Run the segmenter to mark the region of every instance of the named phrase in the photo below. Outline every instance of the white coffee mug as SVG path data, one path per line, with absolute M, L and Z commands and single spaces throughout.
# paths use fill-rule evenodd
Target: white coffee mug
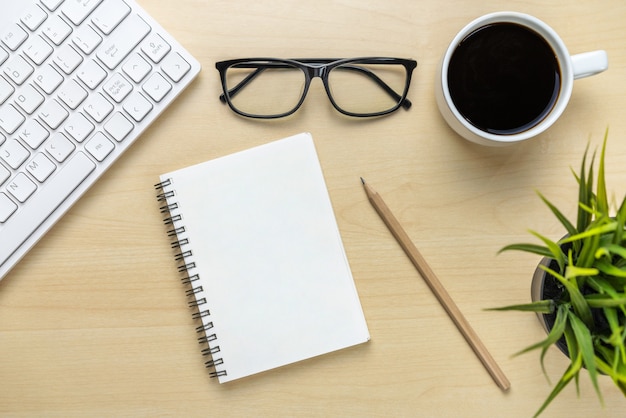
M 601 50 L 570 56 L 565 44 L 552 28 L 540 20 L 532 16 L 516 12 L 496 12 L 478 18 L 467 25 L 454 37 L 444 54 L 437 73 L 435 91 L 437 104 L 443 117 L 453 130 L 466 139 L 479 144 L 495 146 L 516 143 L 536 136 L 554 124 L 564 111 L 570 98 L 574 80 L 599 73 L 608 69 L 608 58 L 606 52 Z M 489 126 L 480 126 L 472 121 L 460 111 L 451 94 L 449 79 L 450 60 L 463 41 L 480 30 L 501 23 L 518 25 L 538 35 L 551 48 L 560 72 L 560 79 L 554 88 L 553 99 L 550 105 L 542 115 L 533 120 L 529 120 L 522 130 L 507 132 L 489 129 Z

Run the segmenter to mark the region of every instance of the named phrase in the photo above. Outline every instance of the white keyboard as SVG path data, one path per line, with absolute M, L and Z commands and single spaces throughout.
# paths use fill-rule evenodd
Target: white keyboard
M 69 208 L 118 158 L 194 78 L 200 70 L 200 64 L 133 0 L 42 0 L 29 2 L 11 24 L 0 28 L 0 280 Z

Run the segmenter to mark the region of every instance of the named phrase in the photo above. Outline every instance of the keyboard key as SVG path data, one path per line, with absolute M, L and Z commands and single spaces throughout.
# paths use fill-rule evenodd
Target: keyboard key
M 35 31 L 44 22 L 47 17 L 46 12 L 42 8 L 37 5 L 34 5 L 22 16 L 21 21 L 26 27 L 32 31 Z
M 17 209 L 17 205 L 10 200 L 8 196 L 4 193 L 0 193 L 0 223 L 5 223 L 8 219 Z
M 53 49 L 42 37 L 37 35 L 32 37 L 28 44 L 24 47 L 24 52 L 35 64 L 40 65 L 53 53 Z
M 70 109 L 74 110 L 87 98 L 88 94 L 75 80 L 69 78 L 62 86 L 58 91 L 58 96 Z
M 43 153 L 38 153 L 28 164 L 27 162 L 26 168 L 31 175 L 40 183 L 42 183 L 53 173 L 57 166 Z
M 116 103 L 120 103 L 124 99 L 126 98 L 133 88 L 131 83 L 126 80 L 123 76 L 116 72 L 103 86 L 104 90 Z
M 52 99 L 47 101 L 39 110 L 38 115 L 43 122 L 52 130 L 57 129 L 61 124 L 69 115 L 69 114 L 56 100 Z
M 101 132 L 97 132 L 87 143 L 84 148 L 97 160 L 101 162 L 113 151 L 115 147 L 113 143 Z
M 0 77 L 0 104 L 5 102 L 13 93 L 15 90 L 9 82 L 7 81 L 2 77 Z
M 51 94 L 60 86 L 64 79 L 51 65 L 45 65 L 39 69 L 34 79 L 36 84 L 47 94 Z
M 34 72 L 34 68 L 20 55 L 15 55 L 11 60 L 7 62 L 4 68 L 5 74 L 14 82 L 18 85 L 20 85 Z
M 134 128 L 134 126 L 121 112 L 116 112 L 106 123 L 104 126 L 105 131 L 111 135 L 117 142 L 121 142 Z
M 95 11 L 92 17 L 92 21 L 104 34 L 109 35 L 121 22 L 130 12 L 130 7 L 120 0 L 112 0 L 107 3 L 106 7 L 101 7 Z
M 71 115 L 64 127 L 65 132 L 72 138 L 77 142 L 82 143 L 91 133 L 95 128 L 93 124 L 81 113 L 78 112 Z
M 84 53 L 88 55 L 92 53 L 95 49 L 102 41 L 102 37 L 93 29 L 89 26 L 84 25 L 77 29 L 72 40 L 74 44 Z
M 11 174 L 11 172 L 5 168 L 5 167 L 0 164 L 0 185 L 1 185 L 7 180 L 8 180 Z
M 143 80 L 148 73 L 152 70 L 152 66 L 139 54 L 133 54 L 123 66 L 122 69 L 136 84 Z
M 51 16 L 45 23 L 43 27 L 43 32 L 46 37 L 57 46 L 61 45 L 66 38 L 71 34 L 72 28 L 64 21 L 58 16 Z
M 183 59 L 178 53 L 173 53 L 165 57 L 161 65 L 163 72 L 175 82 L 179 82 L 187 73 L 191 67 L 188 62 Z
M 99 93 L 95 93 L 90 96 L 84 107 L 85 111 L 97 122 L 100 123 L 113 111 L 114 107 L 103 95 Z
M 160 73 L 156 72 L 151 75 L 141 88 L 156 102 L 159 102 L 171 91 L 172 87 L 170 83 L 166 81 L 164 77 Z
M 38 148 L 49 136 L 49 132 L 35 119 L 29 118 L 24 125 L 20 128 L 19 132 L 19 136 L 30 148 L 34 150 Z
M 13 134 L 25 120 L 24 116 L 19 112 L 15 109 L 13 105 L 7 105 L 0 108 L 0 127 L 10 134 Z
M 143 39 L 151 30 L 150 26 L 138 15 L 132 14 L 123 22 L 122 22 L 109 39 L 106 40 L 103 46 L 97 53 L 97 57 L 103 62 L 105 66 L 111 70 L 115 69 L 121 62 Z
M 12 217 L 2 230 L 3 236 L 11 237 L 11 240 L 5 240 L 0 248 L 0 264 L 4 263 L 22 244 L 33 233 L 33 229 L 39 226 L 48 217 L 41 214 L 50 214 L 57 209 L 86 178 L 95 170 L 96 166 L 84 153 L 78 152 L 67 164 L 60 168 L 56 175 L 50 179 L 30 201 L 28 205 L 24 206 L 21 210 Z
M 66 1 L 61 10 L 64 15 L 75 25 L 77 26 L 85 20 L 101 2 L 103 0 L 81 0 L 77 1 L 73 0 L 71 1 Z
M 76 148 L 72 142 L 68 139 L 67 139 L 63 133 L 57 132 L 51 136 L 50 140 L 46 144 L 45 149 L 55 160 L 61 163 L 67 159 Z
M 63 46 L 59 47 L 57 51 L 53 60 L 65 74 L 69 75 L 80 65 L 83 59 L 81 55 L 68 44 L 64 44 Z
M 7 60 L 9 56 L 8 52 L 6 52 L 4 48 L 0 47 L 0 64 L 2 64 Z
M 123 105 L 124 110 L 137 122 L 139 122 L 144 119 L 147 114 L 151 111 L 153 107 L 151 103 L 139 93 L 135 91 L 126 100 Z
M 21 88 L 18 94 L 15 99 L 15 103 L 26 113 L 30 115 L 44 102 L 44 96 L 39 93 L 32 85 L 28 84 Z
M 14 178 L 14 179 L 7 184 L 6 189 L 13 197 L 21 203 L 23 203 L 35 192 L 37 188 L 36 184 L 29 179 L 24 173 L 18 173 Z
M 1 38 L 3 43 L 11 50 L 13 51 L 17 50 L 28 37 L 28 34 L 18 25 L 14 23 L 9 25 L 9 29 L 3 34 Z
M 41 0 L 42 4 L 46 7 L 49 9 L 47 10 L 53 11 L 64 1 L 62 0 Z
M 92 90 L 96 88 L 107 77 L 107 73 L 95 60 L 89 59 L 81 66 L 77 73 L 79 79 L 84 82 L 87 87 Z
M 27 149 L 23 146 L 16 140 L 10 140 L 5 143 L 0 151 L 0 158 L 5 162 L 12 168 L 17 169 L 23 164 L 30 155 Z
M 146 38 L 142 44 L 141 49 L 154 63 L 159 63 L 171 49 L 170 45 L 160 36 L 153 32 Z

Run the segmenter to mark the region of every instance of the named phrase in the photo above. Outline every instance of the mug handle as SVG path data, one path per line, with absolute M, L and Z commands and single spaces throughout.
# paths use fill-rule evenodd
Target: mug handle
M 602 72 L 608 69 L 608 57 L 606 51 L 602 50 L 597 50 L 595 51 L 582 53 L 571 56 L 572 65 L 573 67 L 574 79 L 582 78 L 594 75 Z

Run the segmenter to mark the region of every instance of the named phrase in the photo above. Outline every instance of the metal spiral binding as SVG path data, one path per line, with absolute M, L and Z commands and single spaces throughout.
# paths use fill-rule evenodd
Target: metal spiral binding
M 190 285 L 195 281 L 199 280 L 199 275 L 195 274 L 191 276 L 187 276 L 181 280 L 184 285 Z
M 175 255 L 175 261 L 181 261 L 186 258 L 190 257 L 193 255 L 192 251 L 186 251 Z
M 171 212 L 172 211 L 178 209 L 178 205 L 177 203 L 173 203 L 165 206 L 160 207 L 160 212 L 163 213 Z
M 223 371 L 215 371 L 210 373 L 210 377 L 213 378 L 226 376 L 227 374 L 226 370 L 221 370 Z
M 174 249 L 176 248 L 180 248 L 185 245 L 187 245 L 189 244 L 189 240 L 185 238 L 185 239 L 177 241 L 175 241 L 171 243 L 171 247 Z
M 203 295 L 205 291 L 202 286 L 194 284 L 201 278 L 193 271 L 197 267 L 195 261 L 190 261 L 194 253 L 187 247 L 190 243 L 188 238 L 182 237 L 186 231 L 184 226 L 177 224 L 183 221 L 182 215 L 174 212 L 179 209 L 178 203 L 171 201 L 176 195 L 175 191 L 169 188 L 172 184 L 171 178 L 155 185 L 155 189 L 159 192 L 156 197 L 158 202 L 166 202 L 159 209 L 164 216 L 163 223 L 172 228 L 167 231 L 167 236 L 172 239 L 171 248 L 179 251 L 173 257 L 178 264 L 178 271 L 185 276 L 180 280 L 187 287 L 186 296 L 192 299 L 188 303 L 189 307 L 195 310 L 191 317 L 195 320 L 199 320 L 203 323 L 195 329 L 199 335 L 198 343 L 209 347 L 200 350 L 203 356 L 211 356 L 211 359 L 205 362 L 205 367 L 215 369 L 208 374 L 211 378 L 227 376 L 227 370 L 217 370 L 217 366 L 224 366 L 224 359 L 217 354 L 221 352 L 220 346 L 214 344 L 218 338 L 212 330 L 214 326 L 208 319 L 211 315 L 209 309 L 205 307 L 207 300 Z
M 220 352 L 220 347 L 218 346 L 213 346 L 215 347 L 210 347 L 203 350 L 202 349 L 202 353 L 205 357 L 206 356 L 212 355 L 211 356 Z

